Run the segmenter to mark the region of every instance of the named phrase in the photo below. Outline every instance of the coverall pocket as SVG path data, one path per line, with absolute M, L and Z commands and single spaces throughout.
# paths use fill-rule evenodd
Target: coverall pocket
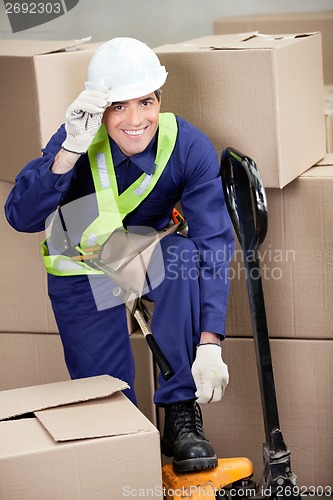
M 77 295 L 79 300 L 79 296 L 85 293 L 89 289 L 90 291 L 90 286 L 88 278 L 85 276 L 57 276 L 48 274 L 48 295 L 52 302 L 59 302 L 67 299 L 73 296 Z
M 145 224 L 149 226 L 149 221 L 155 221 L 166 215 L 171 212 L 177 202 L 179 198 L 178 196 L 167 197 L 169 198 L 159 199 L 151 199 L 147 198 L 136 208 L 137 212 L 143 220 Z

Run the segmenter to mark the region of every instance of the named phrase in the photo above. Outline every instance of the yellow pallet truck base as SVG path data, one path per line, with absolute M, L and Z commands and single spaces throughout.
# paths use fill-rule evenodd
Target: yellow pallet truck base
M 162 470 L 162 475 L 164 496 L 165 500 L 174 500 L 188 498 L 195 500 L 206 499 L 215 499 L 218 491 L 231 484 L 237 481 L 249 479 L 253 473 L 253 467 L 251 461 L 244 457 L 230 458 L 218 459 L 218 466 L 213 469 L 209 469 L 202 471 L 176 474 L 171 464 L 165 465 Z

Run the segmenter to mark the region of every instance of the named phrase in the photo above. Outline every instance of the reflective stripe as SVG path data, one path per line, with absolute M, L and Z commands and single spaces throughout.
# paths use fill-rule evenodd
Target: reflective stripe
M 138 196 L 139 196 L 147 189 L 153 178 L 154 172 L 153 173 L 149 175 L 147 173 L 146 175 L 138 188 L 134 190 L 134 193 Z
M 101 186 L 104 190 L 105 189 L 110 187 L 110 179 L 108 173 L 105 155 L 104 152 L 96 153 L 96 157 L 100 179 Z
M 98 238 L 96 234 L 95 233 L 91 233 L 89 236 L 87 242 L 89 247 L 90 246 L 95 246 L 97 243 Z

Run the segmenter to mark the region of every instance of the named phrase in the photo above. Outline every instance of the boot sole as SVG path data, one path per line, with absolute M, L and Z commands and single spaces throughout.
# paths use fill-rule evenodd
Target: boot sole
M 196 458 L 177 462 L 177 461 L 173 460 L 173 467 L 175 472 L 181 472 L 179 473 L 198 471 L 208 469 L 212 469 L 218 466 L 218 460 L 216 456 L 212 457 L 202 458 Z

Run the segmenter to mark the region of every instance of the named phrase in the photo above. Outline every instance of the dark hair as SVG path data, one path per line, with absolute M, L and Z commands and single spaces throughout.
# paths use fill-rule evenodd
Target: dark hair
M 161 89 L 157 89 L 154 93 L 158 101 L 162 100 L 161 99 L 162 90 Z

